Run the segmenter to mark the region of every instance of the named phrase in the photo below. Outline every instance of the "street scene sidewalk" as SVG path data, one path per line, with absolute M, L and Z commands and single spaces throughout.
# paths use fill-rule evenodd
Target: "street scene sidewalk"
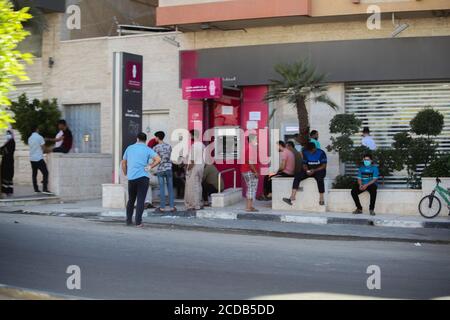
M 155 213 L 153 208 L 148 210 L 144 213 L 144 222 L 159 227 L 254 233 L 275 236 L 297 237 L 301 238 L 306 237 L 318 238 L 323 237 L 357 239 L 372 239 L 381 240 L 450 243 L 450 218 L 444 214 L 430 221 L 419 216 L 394 215 L 383 215 L 371 216 L 367 214 L 357 215 L 329 212 L 323 213 L 275 211 L 270 208 L 268 202 L 259 201 L 255 204 L 261 211 L 256 213 L 248 213 L 243 209 L 243 202 L 226 208 L 207 208 L 196 211 L 186 211 L 181 203 L 177 204 L 178 211 L 174 213 Z M 83 218 L 106 222 L 123 222 L 125 217 L 125 209 L 106 209 L 101 206 L 101 200 L 95 200 L 50 204 L 13 206 L 0 208 L 0 212 L 7 213 Z

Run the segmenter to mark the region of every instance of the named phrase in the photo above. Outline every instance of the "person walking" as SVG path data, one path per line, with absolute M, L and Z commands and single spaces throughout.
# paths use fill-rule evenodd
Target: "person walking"
M 370 202 L 369 209 L 370 215 L 375 216 L 375 206 L 377 194 L 377 183 L 379 176 L 379 170 L 377 166 L 373 165 L 373 159 L 371 154 L 366 154 L 363 158 L 363 165 L 358 170 L 358 185 L 352 188 L 351 194 L 356 206 L 356 210 L 352 214 L 363 214 L 361 202 L 358 195 L 366 191 L 370 193 Z
M 2 155 L 1 168 L 1 193 L 6 194 L 7 197 L 12 196 L 14 191 L 13 187 L 14 169 L 14 156 L 16 145 L 14 137 L 12 130 L 6 130 L 6 140 L 4 144 L 0 148 L 0 154 Z
M 254 207 L 254 203 L 256 195 L 258 185 L 259 175 L 259 169 L 257 143 L 257 135 L 248 135 L 248 143 L 245 148 L 244 159 L 242 159 L 241 169 L 241 173 L 244 179 L 245 183 L 247 187 L 246 196 L 246 212 L 258 212 L 259 210 Z
M 48 179 L 49 173 L 46 164 L 44 160 L 43 153 L 45 145 L 45 141 L 43 137 L 39 133 L 39 129 L 36 125 L 32 129 L 32 134 L 28 139 L 29 153 L 32 170 L 32 180 L 35 193 L 40 193 L 39 187 L 37 181 L 37 175 L 39 170 L 43 176 L 43 189 L 42 193 L 47 194 L 52 194 L 48 189 Z
M 300 182 L 308 178 L 314 178 L 317 183 L 320 196 L 319 205 L 325 205 L 324 200 L 325 187 L 324 183 L 324 179 L 326 175 L 327 159 L 325 152 L 321 149 L 317 149 L 314 143 L 309 142 L 307 146 L 306 150 L 303 151 L 303 169 L 300 173 L 295 176 L 293 184 L 292 191 L 290 198 L 283 198 L 283 201 L 290 205 L 292 205 L 296 198 L 296 194 L 300 185 Z
M 204 167 L 204 146 L 202 142 L 199 138 L 200 134 L 197 130 L 191 130 L 190 135 L 192 143 L 189 153 L 187 161 L 186 173 L 185 202 L 186 209 L 189 211 L 199 210 L 203 207 L 201 201 L 202 203 L 202 182 Z
M 146 145 L 147 135 L 142 132 L 137 135 L 137 142 L 127 147 L 124 153 L 122 163 L 122 169 L 123 173 L 128 179 L 128 188 L 129 198 L 126 209 L 127 211 L 126 224 L 131 226 L 135 203 L 136 201 L 136 210 L 135 223 L 137 227 L 143 227 L 142 218 L 144 207 L 145 198 L 149 187 L 149 175 L 147 171 L 153 168 L 159 164 L 161 160 L 157 153 Z
M 154 147 L 154 151 L 158 154 L 161 159 L 161 161 L 157 167 L 156 174 L 158 178 L 160 191 L 160 206 L 154 212 L 160 212 L 165 211 L 166 200 L 165 191 L 167 185 L 168 196 L 169 198 L 169 212 L 175 212 L 176 210 L 174 203 L 173 175 L 171 157 L 172 151 L 172 147 L 168 144 L 164 142 L 165 134 L 162 130 L 155 133 L 156 143 L 158 144 Z

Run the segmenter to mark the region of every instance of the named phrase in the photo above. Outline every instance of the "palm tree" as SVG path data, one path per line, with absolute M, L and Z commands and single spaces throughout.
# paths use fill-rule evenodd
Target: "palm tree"
M 269 90 L 264 99 L 269 102 L 274 101 L 285 100 L 296 108 L 300 132 L 298 141 L 304 146 L 309 140 L 309 135 L 310 125 L 308 112 L 305 104 L 309 101 L 325 103 L 333 109 L 339 108 L 330 98 L 327 93 L 328 85 L 324 82 L 326 78 L 325 74 L 317 73 L 315 67 L 310 64 L 306 60 L 302 60 L 292 64 L 279 64 L 275 66 L 275 70 L 280 77 L 280 80 L 270 80 L 270 85 Z

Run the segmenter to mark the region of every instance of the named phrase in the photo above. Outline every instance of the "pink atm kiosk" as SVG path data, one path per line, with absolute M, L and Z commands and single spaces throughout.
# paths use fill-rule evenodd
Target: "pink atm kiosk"
M 235 168 L 237 176 L 236 182 L 237 188 L 242 186 L 239 161 L 246 138 L 241 137 L 241 129 L 245 131 L 248 125 L 261 129 L 267 127 L 268 109 L 267 104 L 262 101 L 267 90 L 266 86 L 259 86 L 239 88 L 230 88 L 224 87 L 221 78 L 201 78 L 199 79 L 186 79 L 182 80 L 183 99 L 188 100 L 188 130 L 197 129 L 203 133 L 207 132 L 213 135 L 210 141 L 204 141 L 205 145 L 214 143 L 214 155 L 215 165 L 219 171 Z M 225 188 L 233 187 L 233 172 L 222 175 Z M 254 120 L 250 120 L 252 114 Z M 206 140 L 210 139 L 206 134 Z

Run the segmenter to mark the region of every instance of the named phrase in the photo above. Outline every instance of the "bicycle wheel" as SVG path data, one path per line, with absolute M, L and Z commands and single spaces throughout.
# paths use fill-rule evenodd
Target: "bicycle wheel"
M 441 207 L 441 203 L 440 199 L 433 195 L 429 195 L 422 198 L 418 206 L 420 214 L 425 218 L 426 218 L 430 219 L 435 217 L 440 213 Z

